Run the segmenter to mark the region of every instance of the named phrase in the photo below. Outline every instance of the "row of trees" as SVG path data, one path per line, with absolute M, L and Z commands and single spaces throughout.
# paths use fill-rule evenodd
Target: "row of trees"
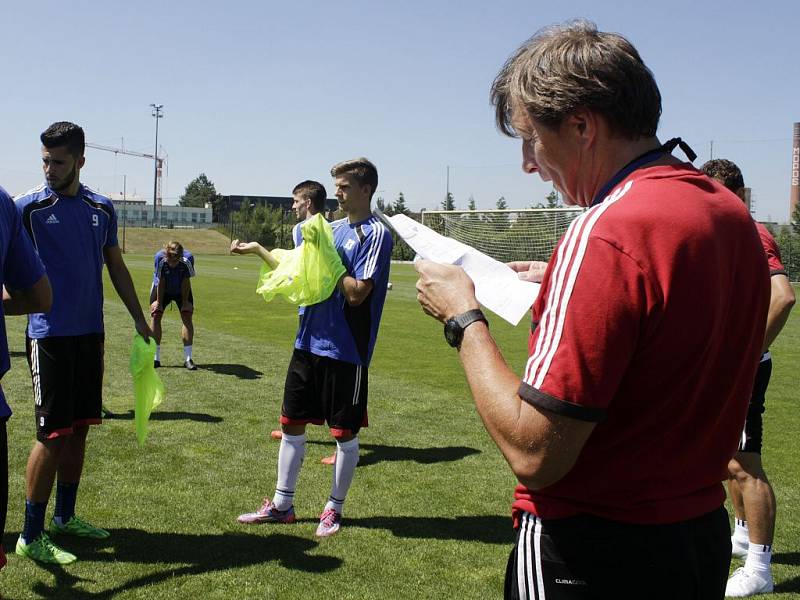
M 375 202 L 378 209 L 385 214 L 390 216 L 398 214 L 410 215 L 411 211 L 407 208 L 402 190 L 395 201 L 387 204 L 383 197 L 377 197 Z
M 563 206 L 556 191 L 552 190 L 545 198 L 545 202 L 539 202 L 531 205 L 530 208 L 558 208 Z M 441 210 L 452 211 L 457 210 L 455 204 L 453 193 L 448 192 L 441 204 Z M 495 209 L 500 210 L 507 210 L 508 206 L 504 196 L 500 196 L 496 202 Z M 477 210 L 474 196 L 470 195 L 467 204 L 467 210 L 472 211 Z
M 201 174 L 187 185 L 184 193 L 180 197 L 178 205 L 188 207 L 203 207 L 210 204 L 213 211 L 214 221 L 218 221 L 218 217 L 223 207 L 224 201 L 222 195 L 218 194 L 214 184 L 205 173 Z M 387 203 L 383 197 L 376 197 L 376 206 L 387 215 L 402 214 L 410 215 L 412 211 L 407 207 L 403 192 L 401 191 L 395 201 Z M 530 208 L 551 208 L 560 207 L 561 203 L 557 193 L 553 190 L 546 197 L 544 203 L 538 202 Z M 448 192 L 441 205 L 441 210 L 456 210 L 453 193 Z M 505 199 L 502 195 L 496 202 L 496 209 L 503 210 L 509 208 Z M 467 204 L 467 210 L 476 210 L 476 201 L 471 194 Z

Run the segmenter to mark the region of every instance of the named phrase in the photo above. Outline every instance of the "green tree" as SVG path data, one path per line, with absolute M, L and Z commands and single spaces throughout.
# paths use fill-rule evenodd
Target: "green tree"
M 403 192 L 401 191 L 398 196 L 393 206 L 393 214 L 402 214 L 407 215 L 411 212 L 406 206 Z
M 198 177 L 193 180 L 186 186 L 184 194 L 180 196 L 179 205 L 186 207 L 203 207 L 208 203 L 212 206 L 213 220 L 218 222 L 218 215 L 223 203 L 223 197 L 217 193 L 214 183 L 202 172 Z
M 791 223 L 794 233 L 800 234 L 800 202 L 795 207 L 794 211 L 792 212 L 791 219 Z
M 381 195 L 376 198 L 376 206 L 378 210 L 385 213 L 386 211 L 386 204 L 384 199 Z
M 497 214 L 490 214 L 489 219 L 488 219 L 490 223 L 495 230 L 502 230 L 507 229 L 510 223 L 509 220 L 509 215 L 505 213 L 501 213 Z M 496 202 L 496 210 L 507 210 L 508 208 L 507 203 L 503 195 Z
M 476 202 L 473 196 L 471 194 L 468 200 L 468 210 L 471 211 L 475 211 L 476 209 Z
M 558 208 L 562 207 L 559 196 L 554 188 L 545 198 L 545 202 L 538 202 L 530 206 L 530 208 L 538 209 L 545 208 Z
M 450 211 L 455 210 L 453 195 L 452 193 L 448 192 L 445 197 L 441 205 L 442 210 L 446 210 Z

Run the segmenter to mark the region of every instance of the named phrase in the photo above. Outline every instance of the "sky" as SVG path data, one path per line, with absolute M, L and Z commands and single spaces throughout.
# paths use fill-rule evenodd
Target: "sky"
M 289 196 L 296 182 L 319 179 L 333 196 L 329 167 L 344 159 L 367 155 L 379 168 L 378 195 L 391 202 L 402 192 L 410 209 L 438 208 L 449 185 L 457 208 L 465 208 L 471 195 L 479 208 L 492 209 L 502 195 L 511 209 L 535 205 L 551 191 L 551 185 L 521 171 L 520 144 L 497 132 L 488 96 L 491 82 L 508 56 L 541 27 L 578 18 L 591 19 L 602 30 L 619 32 L 632 41 L 655 76 L 664 100 L 658 138 L 683 137 L 698 153 L 697 166 L 712 156 L 737 161 L 753 194 L 757 219 L 784 222 L 789 216 L 792 123 L 800 120 L 800 65 L 796 43 L 800 20 L 800 2 L 676 1 L 665 3 L 574 1 L 549 2 L 487 1 L 317 2 L 144 0 L 4 2 L 0 10 L 4 45 L 0 66 L 5 92 L 0 98 L 0 184 L 15 195 L 41 183 L 39 134 L 53 121 L 68 120 L 82 125 L 90 142 L 146 153 L 155 151 L 155 123 L 149 104 L 164 104 L 157 142 L 168 158 L 163 188 L 164 204 L 175 204 L 191 179 L 205 172 L 221 194 Z M 125 191 L 152 201 L 154 168 L 151 160 L 88 149 L 81 180 L 107 195 Z

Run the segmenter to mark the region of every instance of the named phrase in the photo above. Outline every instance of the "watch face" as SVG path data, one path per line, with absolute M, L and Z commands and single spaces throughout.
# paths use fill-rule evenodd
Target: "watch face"
M 463 329 L 453 317 L 445 322 L 444 333 L 447 343 L 453 347 L 456 347 L 460 344 L 463 337 Z

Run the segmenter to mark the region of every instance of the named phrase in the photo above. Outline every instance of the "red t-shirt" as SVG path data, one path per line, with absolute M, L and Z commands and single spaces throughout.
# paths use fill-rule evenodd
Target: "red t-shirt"
M 533 310 L 534 329 L 529 342 L 530 355 L 519 391 L 524 400 L 540 408 L 578 419 L 598 422 L 572 469 L 557 483 L 535 492 L 518 485 L 513 507 L 550 519 L 585 513 L 631 523 L 671 523 L 697 517 L 722 505 L 728 460 L 734 455 L 748 404 L 763 337 L 770 290 L 768 271 L 755 225 L 742 201 L 688 164 L 642 168 L 631 174 L 602 202 L 575 220 L 553 253 Z
M 755 223 L 768 262 L 770 275 L 776 275 L 781 274 L 786 275 L 786 271 L 782 261 L 779 248 L 775 240 L 767 228 L 760 223 L 756 222 Z

